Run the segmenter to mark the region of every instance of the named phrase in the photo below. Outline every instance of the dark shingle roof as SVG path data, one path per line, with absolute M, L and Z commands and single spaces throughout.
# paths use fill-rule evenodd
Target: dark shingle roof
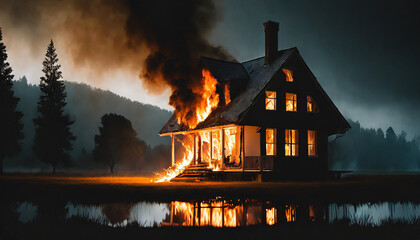
M 264 57 L 259 58 L 242 63 L 238 63 L 222 61 L 209 58 L 202 58 L 202 59 L 213 75 L 221 81 L 242 78 L 249 78 L 249 80 L 245 82 L 246 86 L 243 92 L 236 97 L 226 106 L 220 107 L 214 110 L 203 122 L 199 123 L 195 129 L 202 129 L 216 126 L 239 123 L 241 114 L 249 108 L 252 104 L 257 95 L 261 92 L 272 77 L 281 67 L 291 54 L 298 49 L 295 48 L 288 49 L 279 51 L 274 61 L 269 65 L 264 65 Z M 180 126 L 177 122 L 175 115 L 173 115 L 158 134 L 185 131 L 189 129 L 185 126 Z M 230 72 L 230 67 L 232 67 L 232 72 Z
M 248 79 L 249 77 L 247 72 L 242 64 L 238 62 L 223 61 L 223 60 L 214 59 L 206 57 L 201 57 L 201 60 L 205 65 L 211 72 L 213 76 L 221 82 L 226 81 L 230 81 L 236 79 Z

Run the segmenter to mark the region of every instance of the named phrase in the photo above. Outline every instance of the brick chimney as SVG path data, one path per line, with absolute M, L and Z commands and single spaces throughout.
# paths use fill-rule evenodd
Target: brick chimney
M 263 24 L 264 25 L 265 35 L 265 64 L 271 64 L 275 58 L 278 51 L 278 37 L 279 23 L 271 21 L 268 21 Z

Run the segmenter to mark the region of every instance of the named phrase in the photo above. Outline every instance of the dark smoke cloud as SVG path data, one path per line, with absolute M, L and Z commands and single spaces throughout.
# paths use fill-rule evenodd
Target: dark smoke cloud
M 153 93 L 160 93 L 169 86 L 172 91 L 169 104 L 174 107 L 176 112 L 184 110 L 183 116 L 187 118 L 192 114 L 195 102 L 200 101 L 201 71 L 199 64 L 199 57 L 203 55 L 225 59 L 233 59 L 222 47 L 212 46 L 207 40 L 208 35 L 220 18 L 219 11 L 214 3 L 210 0 L 199 0 L 177 1 L 168 0 L 158 1 L 144 1 L 126 0 L 122 1 L 102 0 L 93 0 L 89 1 L 79 0 L 68 1 L 60 0 L 44 0 L 34 1 L 20 0 L 16 1 L 0 0 L 0 24 L 7 24 L 13 32 L 20 32 L 31 41 L 32 49 L 44 49 L 48 40 L 52 37 L 64 40 L 65 54 L 69 54 L 76 67 L 87 67 L 97 72 L 99 76 L 113 70 L 127 69 L 138 74 L 148 92 Z
M 172 90 L 172 94 L 170 98 L 169 104 L 173 106 L 181 119 L 190 119 L 195 117 L 194 107 L 197 106 L 202 99 L 201 92 L 202 85 L 201 80 L 201 68 L 198 61 L 199 57 L 203 55 L 225 59 L 233 59 L 223 48 L 212 46 L 206 39 L 207 34 L 215 25 L 218 17 L 216 7 L 212 1 L 205 0 L 184 1 L 181 5 L 178 1 L 150 2 L 144 2 L 132 1 L 128 2 L 130 13 L 127 20 L 127 32 L 131 40 L 138 42 L 145 43 L 150 50 L 150 54 L 146 58 L 141 77 L 143 79 L 146 86 L 151 89 L 155 89 L 163 83 L 168 84 Z

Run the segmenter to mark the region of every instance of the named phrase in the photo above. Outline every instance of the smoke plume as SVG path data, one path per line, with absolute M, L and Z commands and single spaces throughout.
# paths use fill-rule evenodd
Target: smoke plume
M 106 0 L 92 0 L 88 1 L 80 0 L 67 1 L 63 0 L 41 0 L 37 1 L 23 0 L 14 1 L 0 0 L 0 24 L 22 37 L 29 40 L 31 51 L 38 51 L 45 48 L 46 44 L 51 37 L 63 44 L 65 54 L 71 58 L 76 67 L 86 67 L 96 72 L 98 76 L 117 70 L 125 69 L 137 74 L 148 92 L 158 94 L 168 87 L 173 91 L 169 99 L 169 104 L 175 108 L 175 112 L 182 115 L 186 119 L 191 118 L 194 112 L 194 108 L 201 99 L 201 68 L 198 60 L 201 55 L 225 59 L 233 59 L 222 47 L 212 46 L 206 38 L 220 18 L 219 11 L 212 0 L 198 0 L 176 1 L 171 0 L 155 1 L 146 1 L 124 0 L 120 1 Z

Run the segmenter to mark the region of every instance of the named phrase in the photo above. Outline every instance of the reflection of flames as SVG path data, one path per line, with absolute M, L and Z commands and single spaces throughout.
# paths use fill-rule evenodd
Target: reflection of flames
M 292 206 L 286 206 L 285 211 L 286 221 L 288 222 L 292 222 L 296 221 L 296 207 Z
M 277 211 L 274 207 L 270 209 L 266 209 L 266 221 L 267 225 L 274 225 L 276 223 L 277 219 Z
M 194 155 L 194 139 L 192 135 L 184 135 L 184 137 L 181 142 L 185 150 L 184 149 L 182 160 L 169 168 L 162 174 L 158 174 L 154 181 L 155 182 L 165 182 L 169 181 L 181 173 L 182 173 L 185 168 L 190 164 L 193 159 Z
M 219 102 L 219 96 L 216 92 L 217 79 L 213 77 L 210 71 L 206 69 L 202 69 L 202 88 L 198 90 L 197 95 L 198 93 L 201 97 L 195 107 L 195 116 L 189 119 L 182 119 L 182 113 L 175 112 L 177 116 L 178 123 L 182 123 L 187 124 L 190 129 L 196 128 L 197 124 L 205 120 L 211 112 L 214 109 L 218 106 Z
M 185 202 L 180 202 L 176 201 L 171 203 L 174 210 L 174 213 L 177 219 L 181 218 L 182 223 L 178 223 L 184 226 L 201 226 L 224 227 L 234 227 L 241 226 L 240 218 L 243 214 L 243 206 L 231 206 L 226 203 L 226 201 L 204 202 L 197 204 Z

